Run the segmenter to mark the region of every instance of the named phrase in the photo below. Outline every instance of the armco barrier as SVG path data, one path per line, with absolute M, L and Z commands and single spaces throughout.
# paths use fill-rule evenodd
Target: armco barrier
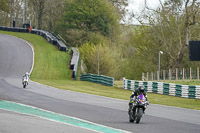
M 80 57 L 78 49 L 74 47 L 72 47 L 71 50 L 71 58 L 70 65 L 70 69 L 73 70 L 72 77 L 72 78 L 76 79 L 77 75 L 77 71 L 79 59 L 79 55 Z
M 36 34 L 41 36 L 43 37 L 50 43 L 57 46 L 60 51 L 68 51 L 68 49 L 66 45 L 60 40 L 57 38 L 51 33 L 43 30 L 38 30 L 34 29 L 30 32 L 33 34 Z M 0 26 L 0 30 L 7 31 L 18 32 L 29 33 L 29 29 L 23 28 L 12 27 L 8 27 Z
M 181 85 L 170 83 L 157 82 L 145 81 L 140 81 L 130 80 L 123 78 L 123 87 L 124 89 L 133 90 L 137 88 L 141 85 L 144 85 L 146 91 L 149 92 L 161 94 L 174 96 L 186 98 L 200 99 L 200 86 L 193 86 L 185 85 Z
M 114 78 L 102 75 L 88 74 L 84 74 L 80 76 L 80 80 L 83 81 L 87 81 L 101 84 L 107 86 L 114 86 Z

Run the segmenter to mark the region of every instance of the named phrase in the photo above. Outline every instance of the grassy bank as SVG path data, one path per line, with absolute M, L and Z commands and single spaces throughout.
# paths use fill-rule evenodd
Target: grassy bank
M 43 80 L 58 79 L 71 79 L 70 76 L 71 71 L 68 68 L 67 70 L 70 57 L 71 56 L 67 53 L 58 51 L 57 47 L 49 43 L 43 38 L 41 36 L 27 33 L 9 32 L 0 31 L 0 33 L 8 34 L 16 37 L 21 38 L 25 40 L 31 44 L 33 46 L 35 54 L 35 59 L 33 73 L 32 71 L 31 78 L 32 80 L 39 79 Z
M 71 72 L 68 68 L 68 64 L 70 59 L 70 55 L 67 53 L 58 51 L 56 47 L 50 44 L 44 39 L 40 36 L 26 33 L 17 33 L 0 31 L 0 33 L 12 35 L 23 39 L 31 43 L 34 48 L 35 54 L 35 60 L 34 67 L 33 71 L 31 75 L 31 79 L 34 81 L 51 86 L 62 89 L 80 92 L 98 95 L 109 97 L 126 100 L 129 100 L 129 96 L 131 95 L 131 91 L 127 90 L 121 89 L 121 85 L 123 85 L 119 82 L 116 82 L 116 83 L 115 87 L 108 87 L 101 85 L 88 82 L 76 81 L 75 81 L 70 78 Z M 174 106 L 200 110 L 200 100 L 182 98 L 164 95 L 154 94 L 148 93 L 148 98 L 151 104 L 158 104 Z
M 196 80 L 193 80 L 189 81 L 191 80 L 188 80 L 184 81 L 167 81 L 165 82 L 178 84 L 185 85 L 189 85 L 196 86 L 200 86 L 200 81 Z

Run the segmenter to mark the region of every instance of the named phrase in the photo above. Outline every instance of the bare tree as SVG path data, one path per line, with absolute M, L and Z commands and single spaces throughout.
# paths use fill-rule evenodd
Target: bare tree
M 178 0 L 169 0 L 164 2 L 164 3 L 160 0 L 160 7 L 156 9 L 151 9 L 146 5 L 147 10 L 143 16 L 149 23 L 150 28 L 151 26 L 155 35 L 155 41 L 157 38 L 157 43 L 161 50 L 163 47 L 165 51 L 168 56 L 169 60 L 169 67 L 179 67 L 181 64 L 186 54 L 186 50 L 187 50 L 190 37 L 190 28 L 198 22 L 197 20 L 199 13 L 199 7 L 200 3 L 196 0 L 188 0 L 184 1 Z M 144 24 L 143 21 L 139 21 L 143 24 Z
M 33 9 L 36 14 L 37 24 L 37 29 L 41 29 L 41 28 L 43 21 L 42 21 L 45 11 L 45 5 L 47 1 L 48 0 L 31 0 L 30 2 L 32 5 Z
M 177 61 L 177 64 L 180 64 L 183 59 L 185 51 L 186 51 L 187 47 L 189 44 L 189 34 L 190 26 L 191 26 L 197 23 L 196 19 L 198 14 L 200 13 L 199 11 L 199 7 L 200 3 L 198 2 L 196 1 L 198 0 L 192 0 L 192 2 L 189 1 L 191 0 L 186 0 L 185 5 L 185 18 L 184 33 L 184 43 L 182 44 L 182 48 L 178 55 L 178 57 L 176 61 Z

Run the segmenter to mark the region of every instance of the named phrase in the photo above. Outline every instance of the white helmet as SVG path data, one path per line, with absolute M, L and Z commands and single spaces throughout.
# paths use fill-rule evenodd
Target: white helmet
M 26 75 L 29 75 L 28 71 L 27 73 L 26 71 Z

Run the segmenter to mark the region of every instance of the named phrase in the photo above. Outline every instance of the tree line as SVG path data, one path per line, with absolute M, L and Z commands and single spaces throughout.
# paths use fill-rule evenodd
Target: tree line
M 188 58 L 188 50 L 189 40 L 199 40 L 200 36 L 199 35 L 200 2 L 197 0 L 165 0 L 164 2 L 160 0 L 160 6 L 155 9 L 150 9 L 147 3 L 140 14 L 132 14 L 129 16 L 136 18 L 140 25 L 124 24 L 123 21 L 128 13 L 126 7 L 128 4 L 127 0 L 54 0 L 0 0 L 0 26 L 11 26 L 14 19 L 18 27 L 22 27 L 22 22 L 29 23 L 35 28 L 49 31 L 62 36 L 66 41 L 68 46 L 74 46 L 78 47 L 81 54 L 81 63 L 85 73 L 89 73 L 112 76 L 116 79 L 120 79 L 124 77 L 131 79 L 141 79 L 142 75 L 142 72 L 158 71 L 158 52 L 163 51 L 164 53 L 161 57 L 161 69 L 165 69 L 181 67 L 195 67 L 199 66 L 200 62 L 190 62 Z

